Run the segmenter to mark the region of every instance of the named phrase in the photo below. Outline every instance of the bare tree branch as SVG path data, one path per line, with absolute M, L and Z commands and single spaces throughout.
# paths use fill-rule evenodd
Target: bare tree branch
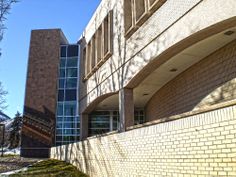
M 4 89 L 1 82 L 0 83 L 0 111 L 4 110 L 4 108 L 5 110 L 7 106 L 6 105 L 6 101 L 5 96 L 6 96 L 8 92 L 4 90 Z
M 3 38 L 4 31 L 6 28 L 4 24 L 5 20 L 7 19 L 6 16 L 7 15 L 9 14 L 11 7 L 12 4 L 18 2 L 18 0 L 0 0 L 0 42 Z M 7 106 L 6 105 L 6 101 L 5 96 L 6 96 L 8 92 L 4 90 L 4 89 L 1 82 L 0 83 L 0 111 L 5 110 Z M 0 54 L 1 56 L 1 51 Z

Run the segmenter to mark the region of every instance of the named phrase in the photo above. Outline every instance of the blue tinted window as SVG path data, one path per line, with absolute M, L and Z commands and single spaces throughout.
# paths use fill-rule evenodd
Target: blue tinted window
M 65 79 L 59 79 L 59 89 L 63 89 L 65 86 Z
M 66 82 L 66 88 L 77 88 L 77 79 L 75 78 L 71 79 L 67 79 Z
M 67 67 L 77 67 L 78 63 L 78 58 L 67 58 Z
M 64 121 L 74 121 L 75 119 L 75 117 L 66 117 L 65 116 Z
M 66 46 L 62 46 L 61 49 L 61 57 L 66 57 Z
M 58 103 L 57 108 L 57 115 L 59 116 L 63 116 L 63 103 Z
M 75 116 L 76 112 L 76 103 L 65 103 L 64 108 L 64 115 L 67 116 Z
M 77 68 L 68 68 L 66 71 L 66 77 L 77 77 Z
M 66 63 L 66 60 L 65 59 L 61 59 L 60 62 L 60 66 L 61 68 L 65 67 Z
M 75 125 L 73 122 L 67 123 L 69 122 L 65 123 L 64 124 L 64 128 L 74 128 L 74 124 Z
M 75 101 L 76 99 L 76 94 L 77 90 L 75 89 L 71 90 L 66 90 L 65 93 L 65 101 Z
M 64 69 L 60 69 L 59 77 L 64 78 L 65 76 L 65 69 L 63 68 Z
M 64 101 L 64 90 L 59 90 L 58 93 L 58 101 Z
M 69 57 L 78 56 L 78 45 L 69 45 L 68 47 L 67 56 Z

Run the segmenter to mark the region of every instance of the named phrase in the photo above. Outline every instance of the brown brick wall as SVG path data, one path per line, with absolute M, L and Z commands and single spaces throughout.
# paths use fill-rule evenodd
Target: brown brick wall
M 43 156 L 48 154 L 48 148 L 53 144 L 54 138 L 54 127 L 57 93 L 58 64 L 59 64 L 61 32 L 58 28 L 54 30 L 32 30 L 31 37 L 29 55 L 28 68 L 26 88 L 24 110 L 24 121 L 22 135 L 22 149 L 21 156 L 27 156 L 36 155 L 34 148 L 38 153 L 44 148 L 43 154 L 39 154 L 36 156 Z
M 154 95 L 146 105 L 146 116 L 148 121 L 171 116 L 203 108 L 219 103 L 234 99 L 236 98 L 236 41 L 235 41 L 220 49 L 214 53 L 202 60 L 179 75 L 168 83 L 162 88 L 154 94 Z

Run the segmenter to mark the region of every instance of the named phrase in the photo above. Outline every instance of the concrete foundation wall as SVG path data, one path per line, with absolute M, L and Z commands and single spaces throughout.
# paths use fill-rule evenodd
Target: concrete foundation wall
M 155 93 L 153 97 L 149 101 L 146 106 L 146 117 L 149 121 L 180 114 L 187 112 L 201 109 L 212 106 L 212 105 L 231 100 L 236 99 L 236 41 L 234 41 L 199 62 L 180 74 Z
M 93 177 L 118 176 L 170 176 L 207 176 L 236 176 L 236 106 L 234 105 L 215 110 L 184 117 L 178 120 L 158 124 L 132 130 L 122 133 L 116 133 L 101 137 L 93 137 L 81 142 L 59 147 L 55 147 L 51 149 L 51 158 L 65 160 L 77 166 L 79 169 Z

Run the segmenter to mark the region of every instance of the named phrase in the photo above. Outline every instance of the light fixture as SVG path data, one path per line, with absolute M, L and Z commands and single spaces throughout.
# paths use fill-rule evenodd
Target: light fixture
M 235 33 L 234 31 L 230 30 L 228 31 L 227 31 L 223 34 L 229 36 Z
M 172 72 L 176 72 L 178 70 L 175 68 L 173 68 L 168 71 Z

